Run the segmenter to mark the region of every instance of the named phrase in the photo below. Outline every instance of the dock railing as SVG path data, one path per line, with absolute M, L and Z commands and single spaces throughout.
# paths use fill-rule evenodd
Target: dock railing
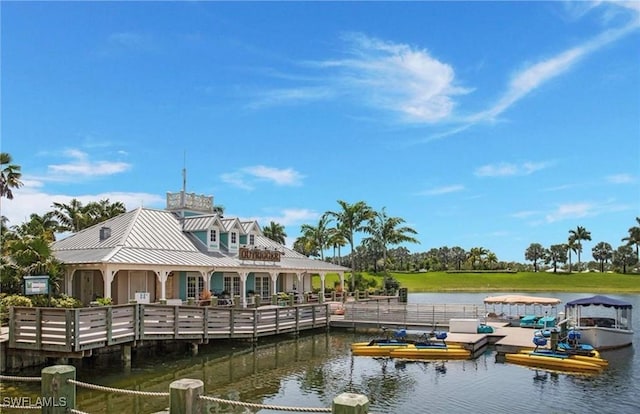
M 168 392 L 154 392 L 124 389 L 109 387 L 77 381 L 75 367 L 70 365 L 57 365 L 44 368 L 41 372 L 41 377 L 20 377 L 0 375 L 0 380 L 15 382 L 41 382 L 41 396 L 33 399 L 22 397 L 3 397 L 0 408 L 5 409 L 27 410 L 40 409 L 43 414 L 61 414 L 65 413 L 84 414 L 90 414 L 83 411 L 78 410 L 76 406 L 77 387 L 85 388 L 100 392 L 125 394 L 150 398 L 162 399 L 168 402 L 168 410 L 161 412 L 168 414 L 193 414 L 207 412 L 217 412 L 220 405 L 234 406 L 260 410 L 269 410 L 287 412 L 313 412 L 343 414 L 367 414 L 369 407 L 369 398 L 363 395 L 350 393 L 343 393 L 338 395 L 333 399 L 331 407 L 305 407 L 285 406 L 261 404 L 230 400 L 204 395 L 204 384 L 202 380 L 196 379 L 181 379 L 171 382 Z
M 73 309 L 55 308 L 10 307 L 9 324 L 9 348 L 68 353 L 76 353 L 107 346 L 131 343 L 140 340 L 188 340 L 205 341 L 209 339 L 238 338 L 251 338 L 325 327 L 329 324 L 328 305 L 316 303 L 286 307 L 246 308 L 228 308 L 150 304 L 133 304 Z
M 391 303 L 381 301 L 373 302 L 346 302 L 344 308 L 345 312 L 343 323 L 356 325 L 361 324 L 375 325 L 379 327 L 396 325 L 397 326 L 414 327 L 443 326 L 448 326 L 450 319 L 484 319 L 484 306 L 472 304 L 413 304 Z

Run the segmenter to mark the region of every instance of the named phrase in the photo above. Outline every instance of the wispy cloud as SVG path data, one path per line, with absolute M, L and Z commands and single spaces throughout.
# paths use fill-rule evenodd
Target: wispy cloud
M 122 202 L 126 207 L 128 211 L 141 206 L 159 208 L 164 207 L 165 197 L 155 194 L 137 192 L 133 193 L 121 192 L 90 194 L 69 195 L 48 193 L 42 189 L 42 183 L 38 181 L 28 180 L 23 180 L 24 186 L 20 190 L 20 196 L 13 199 L 2 202 L 2 214 L 9 219 L 9 225 L 17 225 L 29 220 L 30 215 L 34 213 L 41 215 L 53 210 L 52 204 L 55 202 L 67 203 L 74 198 L 80 201 L 85 205 L 89 203 L 105 199 Z
M 491 105 L 486 109 L 468 116 L 461 125 L 422 140 L 424 142 L 453 135 L 458 133 L 480 122 L 494 122 L 503 113 L 518 102 L 543 85 L 569 71 L 583 59 L 610 44 L 639 29 L 640 29 L 640 3 L 631 1 L 606 1 L 593 3 L 590 7 L 580 9 L 582 14 L 601 4 L 611 5 L 615 7 L 605 9 L 605 15 L 609 15 L 612 9 L 617 14 L 624 13 L 627 21 L 620 26 L 606 30 L 579 45 L 557 53 L 544 59 L 526 65 L 520 70 L 513 74 L 505 90 L 495 103 Z
M 629 174 L 614 174 L 616 175 L 611 175 L 606 177 L 606 181 L 609 183 L 614 184 L 627 184 L 635 182 L 635 179 L 633 175 Z
M 80 179 L 112 175 L 124 172 L 131 169 L 131 164 L 120 161 L 92 160 L 88 153 L 82 151 L 77 149 L 68 149 L 62 154 L 66 157 L 72 160 L 66 163 L 47 165 L 48 173 L 47 177 L 42 177 L 42 181 L 76 181 Z
M 581 218 L 595 214 L 594 210 L 595 206 L 594 204 L 585 202 L 580 203 L 566 204 L 559 205 L 555 210 L 550 213 L 546 215 L 546 222 L 551 223 L 568 219 L 574 219 Z
M 529 210 L 524 210 L 526 211 L 521 211 L 511 214 L 511 217 L 518 218 L 523 219 L 521 218 L 526 218 L 533 217 L 540 214 L 540 212 L 539 211 Z
M 560 204 L 552 211 L 545 215 L 545 221 L 548 223 L 554 223 L 554 222 L 595 216 L 603 214 L 625 211 L 637 209 L 637 206 L 633 206 L 626 204 L 622 204 L 612 199 L 611 200 L 584 202 L 568 203 Z
M 292 168 L 281 169 L 260 165 L 246 167 L 234 172 L 222 174 L 221 177 L 222 181 L 242 189 L 251 190 L 255 187 L 254 183 L 258 181 L 267 181 L 279 186 L 297 186 L 302 185 L 302 181 L 304 176 Z
M 479 167 L 474 173 L 476 176 L 483 177 L 495 177 L 506 176 L 525 175 L 529 175 L 537 171 L 547 168 L 550 164 L 549 162 L 525 162 L 521 164 L 506 163 L 490 164 Z
M 453 185 L 438 187 L 423 191 L 418 193 L 418 195 L 428 195 L 430 196 L 447 194 L 450 193 L 463 191 L 465 189 L 464 185 L 457 184 Z
M 108 35 L 103 44 L 96 53 L 98 56 L 106 58 L 117 57 L 126 53 L 151 52 L 157 50 L 158 46 L 153 37 L 149 34 L 132 31 L 124 31 L 122 32 L 115 32 Z
M 446 119 L 453 113 L 455 105 L 454 98 L 458 95 L 465 94 L 470 91 L 456 84 L 455 74 L 452 66 L 435 58 L 426 50 L 399 43 L 369 37 L 361 33 L 346 33 L 342 38 L 346 46 L 346 57 L 312 62 L 299 62 L 301 66 L 318 70 L 320 74 L 317 79 L 309 78 L 309 82 L 321 83 L 322 86 L 288 88 L 276 89 L 264 92 L 249 106 L 253 108 L 297 102 L 324 100 L 336 97 L 346 97 L 366 106 L 398 114 L 405 122 L 433 123 Z
M 405 120 L 417 122 L 435 122 L 445 119 L 451 115 L 455 105 L 454 99 L 456 95 L 467 94 L 469 90 L 456 85 L 454 69 L 450 65 L 435 58 L 426 50 L 413 47 L 409 45 L 372 38 L 360 33 L 351 33 L 343 36 L 350 46 L 350 58 L 323 62 L 325 66 L 341 69 L 341 82 L 364 99 L 369 105 L 383 109 L 394 111 L 404 116 Z
M 335 96 L 335 92 L 329 88 L 323 87 L 300 87 L 302 88 L 279 89 L 261 92 L 257 98 L 247 106 L 251 109 L 257 109 L 265 107 L 296 104 L 330 99 Z

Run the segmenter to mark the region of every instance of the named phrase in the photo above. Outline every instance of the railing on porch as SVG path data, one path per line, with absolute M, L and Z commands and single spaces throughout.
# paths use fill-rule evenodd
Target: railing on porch
M 10 308 L 9 327 L 9 348 L 71 353 L 143 340 L 202 340 L 224 338 L 254 338 L 329 326 L 328 304 L 308 304 L 291 307 L 262 308 L 223 308 L 150 304 L 129 304 L 110 306 L 72 309 L 15 307 Z

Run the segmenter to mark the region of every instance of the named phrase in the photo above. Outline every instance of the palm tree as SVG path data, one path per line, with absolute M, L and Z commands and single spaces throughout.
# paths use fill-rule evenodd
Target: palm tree
M 53 204 L 54 209 L 53 214 L 59 223 L 58 231 L 63 232 L 68 231 L 77 232 L 86 227 L 86 224 L 88 220 L 86 209 L 80 201 L 74 198 L 68 204 L 55 202 Z
M 498 259 L 496 254 L 490 251 L 486 254 L 486 263 L 489 264 L 491 269 L 494 269 L 496 264 L 498 263 Z
M 387 255 L 387 250 L 389 245 L 398 245 L 402 243 L 420 243 L 415 237 L 410 236 L 417 233 L 413 228 L 406 226 L 400 226 L 406 221 L 399 217 L 389 217 L 386 213 L 386 209 L 384 206 L 381 211 L 375 213 L 364 230 L 372 236 L 364 240 L 374 240 L 376 245 L 380 248 L 383 257 L 383 269 L 386 273 Z
M 316 227 L 308 224 L 303 224 L 301 227 L 301 232 L 304 237 L 314 240 L 315 244 L 320 252 L 321 260 L 325 261 L 324 260 L 324 250 L 328 245 L 328 241 L 330 236 L 329 227 L 328 229 L 329 218 L 327 214 L 323 214 L 320 218 Z
M 339 227 L 343 229 L 344 235 L 350 246 L 351 252 L 351 268 L 352 272 L 355 272 L 355 266 L 354 233 L 361 231 L 364 229 L 363 223 L 373 217 L 374 211 L 363 201 L 359 201 L 353 204 L 350 204 L 342 200 L 337 200 L 342 210 L 335 212 L 330 211 L 326 213 L 337 220 Z M 351 278 L 352 290 L 354 289 L 354 277 Z
M 591 233 L 581 226 L 577 226 L 576 230 L 570 230 L 569 232 L 576 242 L 578 258 L 578 270 L 580 270 L 580 258 L 582 247 L 581 241 L 586 240 L 591 241 Z
M 623 245 L 613 252 L 612 261 L 614 265 L 622 269 L 622 273 L 626 274 L 627 270 L 627 266 L 633 265 L 638 262 L 637 258 L 632 249 L 629 245 Z
M 293 250 L 308 257 L 313 256 L 318 256 L 318 248 L 315 240 L 309 237 L 303 235 L 298 237 L 293 244 Z
M 60 224 L 55 220 L 53 212 L 48 212 L 41 216 L 35 213 L 31 214 L 29 221 L 24 223 L 19 226 L 14 226 L 15 232 L 21 237 L 29 235 L 34 236 L 42 236 L 46 239 L 51 242 L 55 241 L 55 234 Z
M 103 199 L 98 202 L 91 202 L 86 205 L 83 210 L 87 218 L 85 224 L 83 222 L 84 228 L 91 226 L 117 216 L 126 212 L 126 206 L 121 202 L 110 203 L 109 199 Z
M 3 291 L 7 288 L 15 290 L 20 285 L 22 276 L 27 275 L 39 275 L 46 274 L 50 276 L 50 282 L 56 291 L 59 286 L 59 280 L 63 273 L 63 266 L 51 253 L 50 241 L 42 235 L 39 236 L 28 235 L 7 241 L 6 246 L 6 253 L 11 259 L 7 260 L 3 257 L 2 268 L 3 273 L 1 279 Z M 10 293 L 20 293 L 14 291 Z M 7 274 L 3 274 L 6 270 Z
M 557 267 L 558 263 L 562 263 L 566 262 L 567 258 L 567 254 L 568 248 L 566 244 L 558 244 L 554 245 L 551 245 L 549 249 L 545 253 L 544 258 L 545 256 L 545 263 L 552 263 L 554 273 L 558 272 L 557 271 Z
M 466 251 L 462 248 L 458 246 L 455 246 L 451 248 L 451 256 L 452 260 L 456 265 L 456 269 L 461 271 L 461 267 L 462 263 L 466 261 L 468 255 Z
M 604 263 L 612 258 L 613 254 L 613 250 L 611 245 L 606 242 L 601 242 L 592 248 L 593 258 L 600 262 L 600 271 L 604 273 Z
M 525 250 L 525 259 L 533 262 L 534 266 L 534 272 L 537 272 L 538 270 L 537 264 L 538 260 L 544 259 L 545 250 L 541 244 L 537 243 L 533 243 Z
M 338 258 L 337 264 L 341 266 L 341 258 L 340 251 L 341 247 L 344 247 L 347 243 L 344 233 L 339 225 L 334 228 L 330 228 L 329 231 L 328 246 L 331 246 L 333 249 L 333 260 L 335 264 L 336 250 L 337 248 Z
M 633 247 L 635 244 L 636 257 L 640 262 L 640 217 L 636 217 L 636 221 L 638 225 L 633 227 L 629 228 L 628 233 L 629 231 L 629 236 L 622 239 L 622 241 L 627 242 L 627 246 L 628 245 Z
M 268 226 L 262 229 L 264 236 L 278 243 L 284 245 L 287 235 L 285 232 L 284 226 L 278 223 L 271 221 Z
M 571 273 L 572 271 L 571 251 L 577 253 L 578 245 L 577 245 L 575 237 L 573 235 L 569 235 L 567 243 L 566 246 L 568 254 L 569 273 Z
M 488 250 L 482 247 L 473 247 L 475 248 L 471 248 L 469 254 L 468 259 L 471 264 L 472 264 L 472 268 L 475 270 L 476 269 L 475 265 L 477 261 L 481 266 L 484 262 L 484 257 L 488 252 Z
M 1 152 L 0 155 L 0 197 L 5 197 L 8 199 L 13 199 L 13 194 L 12 189 L 20 188 L 23 184 L 20 180 L 21 176 L 21 166 L 12 163 L 12 158 L 9 153 Z

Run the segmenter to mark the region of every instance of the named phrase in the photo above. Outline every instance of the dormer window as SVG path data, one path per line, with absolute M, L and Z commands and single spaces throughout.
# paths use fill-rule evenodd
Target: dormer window
M 237 244 L 237 232 L 231 232 L 231 244 L 233 245 Z
M 249 245 L 254 245 L 255 243 L 255 236 L 252 234 L 250 234 L 249 237 Z
M 212 243 L 217 243 L 218 236 L 217 232 L 218 233 L 216 229 L 211 229 L 210 232 L 209 237 L 209 241 Z

